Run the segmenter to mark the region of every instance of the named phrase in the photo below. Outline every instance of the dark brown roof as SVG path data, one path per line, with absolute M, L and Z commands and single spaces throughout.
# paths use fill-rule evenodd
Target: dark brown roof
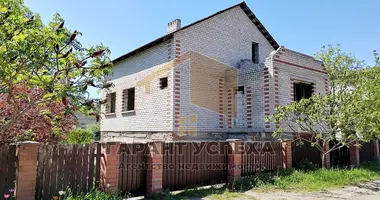
M 211 18 L 217 15 L 236 7 L 240 6 L 249 18 L 255 24 L 258 29 L 273 47 L 276 51 L 279 47 L 279 45 L 269 33 L 263 25 L 257 18 L 249 8 L 245 2 L 243 2 L 225 9 L 218 12 L 214 14 L 183 27 L 182 28 L 178 30 L 163 36 L 155 40 L 136 49 L 113 60 L 113 63 L 116 63 L 128 58 L 138 53 L 146 50 L 156 45 L 166 41 L 172 39 L 174 35 L 174 33 L 184 30 L 194 25 Z

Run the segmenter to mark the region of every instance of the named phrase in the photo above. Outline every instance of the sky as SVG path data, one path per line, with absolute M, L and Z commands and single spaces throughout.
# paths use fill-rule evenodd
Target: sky
M 65 20 L 65 25 L 70 29 L 79 31 L 83 34 L 80 39 L 83 45 L 103 43 L 111 49 L 111 58 L 114 59 L 166 34 L 167 23 L 177 18 L 181 19 L 182 27 L 238 3 L 242 0 L 126 0 L 28 0 L 24 0 L 27 6 L 34 12 L 39 13 L 46 24 L 52 17 L 57 11 Z M 380 0 L 285 0 L 245 0 L 248 6 L 279 44 L 296 51 L 310 55 L 314 55 L 324 45 L 332 44 L 333 45 L 340 44 L 342 49 L 370 65 L 374 63 L 372 54 L 375 49 L 380 50 L 380 11 Z

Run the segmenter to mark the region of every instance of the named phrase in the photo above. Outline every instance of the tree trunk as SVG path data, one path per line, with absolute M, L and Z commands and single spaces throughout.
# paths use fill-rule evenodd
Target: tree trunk
M 321 154 L 322 164 L 322 168 L 325 168 L 325 154 L 323 151 Z

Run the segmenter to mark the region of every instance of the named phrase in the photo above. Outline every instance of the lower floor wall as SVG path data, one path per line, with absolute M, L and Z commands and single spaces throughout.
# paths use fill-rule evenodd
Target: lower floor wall
M 228 139 L 239 139 L 245 141 L 275 141 L 276 139 L 272 137 L 272 133 L 268 132 L 199 132 L 195 135 L 189 136 L 181 136 L 174 132 L 132 132 L 128 131 L 120 132 L 107 131 L 103 131 L 101 134 L 101 142 L 119 142 L 130 143 L 139 142 L 162 141 L 225 141 Z

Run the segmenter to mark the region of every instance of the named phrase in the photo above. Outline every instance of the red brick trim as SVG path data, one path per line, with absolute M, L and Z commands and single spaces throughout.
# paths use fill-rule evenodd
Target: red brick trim
M 219 128 L 224 128 L 224 81 L 223 79 L 219 79 L 219 83 L 218 81 L 219 87 L 218 104 L 219 121 Z
M 246 114 L 247 128 L 252 128 L 252 123 L 253 125 L 252 118 L 252 102 L 253 104 L 252 97 L 252 87 L 248 86 L 246 89 Z
M 281 63 L 286 64 L 297 67 L 304 69 L 313 71 L 325 74 L 327 74 L 327 72 L 325 71 L 319 70 L 304 66 L 288 62 L 282 60 L 274 59 L 274 61 Z
M 175 119 L 179 119 L 180 117 L 180 111 L 181 99 L 180 90 L 181 82 L 180 77 L 181 79 L 180 73 L 181 75 L 180 71 L 176 71 L 174 72 L 175 76 L 174 83 L 176 87 L 174 87 L 174 91 L 175 95 L 173 95 L 173 109 L 174 111 L 173 116 Z M 179 127 L 179 120 L 174 120 L 174 127 Z
M 263 79 L 264 85 L 263 83 L 264 99 L 264 105 L 265 109 L 264 111 L 265 117 L 268 117 L 270 114 L 270 94 L 269 89 L 270 91 L 269 84 L 270 80 L 269 79 L 269 72 L 267 67 L 265 67 L 263 72 L 264 76 L 264 81 Z M 270 124 L 269 124 L 264 127 L 266 128 L 270 128 Z
M 227 116 L 227 126 L 228 128 L 232 128 L 232 113 L 233 115 L 232 110 L 232 89 L 229 89 L 227 92 L 228 99 L 229 101 L 228 100 L 227 111 L 228 115 Z

